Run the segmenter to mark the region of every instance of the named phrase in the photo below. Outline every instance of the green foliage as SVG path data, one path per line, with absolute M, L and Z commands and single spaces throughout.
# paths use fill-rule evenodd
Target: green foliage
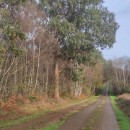
M 17 6 L 22 4 L 27 1 L 25 0 L 1 0 L 1 2 L 5 2 L 4 3 L 9 5 L 12 6 Z
M 69 68 L 69 67 L 65 69 L 65 76 L 73 81 L 76 81 L 74 82 L 79 81 L 81 80 L 82 73 L 82 69 L 78 68 Z
M 59 56 L 63 58 L 64 59 L 72 60 L 76 60 L 80 63 L 90 63 L 93 53 L 97 51 L 96 47 L 101 47 L 102 49 L 108 47 L 112 47 L 113 43 L 115 42 L 115 38 L 116 30 L 118 29 L 118 25 L 115 21 L 114 14 L 110 12 L 104 7 L 103 6 L 103 1 L 101 0 L 94 0 L 90 1 L 90 0 L 85 1 L 79 0 L 63 0 L 61 1 L 57 0 L 51 1 L 53 0 L 40 0 L 40 5 L 46 13 L 49 19 L 48 24 L 51 31 L 55 32 L 56 36 L 58 39 L 60 47 L 60 52 Z
M 24 2 L 26 1 L 24 0 L 3 0 L 0 2 L 4 4 L 4 7 L 2 8 L 0 10 L 1 11 L 0 16 L 1 16 L 0 21 L 0 32 L 1 36 L 0 43 L 1 44 L 3 45 L 0 45 L 0 52 L 1 50 L 1 46 L 3 46 L 2 50 L 3 49 L 6 50 L 11 53 L 12 53 L 16 56 L 18 56 L 22 54 L 24 52 L 16 45 L 18 40 L 25 40 L 26 38 L 25 34 L 22 30 L 19 24 L 16 19 L 15 19 L 13 15 L 15 15 L 15 11 L 16 11 L 18 6 Z M 5 8 L 5 6 L 6 6 L 8 7 Z M 0 57 L 1 59 L 3 58 L 1 57 Z
M 7 25 L 5 28 L 6 35 L 7 39 L 11 40 L 12 41 L 13 41 L 17 38 L 19 38 L 23 40 L 25 40 L 25 35 L 20 28 L 18 24 L 14 25 L 16 26 L 11 25 Z
M 91 96 L 94 95 L 91 88 L 89 86 L 85 86 L 83 90 L 84 92 L 87 96 Z
M 6 50 L 3 44 L 2 43 L 1 41 L 0 44 L 0 66 L 3 62 L 4 55 L 6 51 Z
M 18 47 L 17 46 L 17 40 L 25 40 L 26 38 L 25 34 L 24 33 L 21 29 L 19 25 L 17 24 L 16 26 L 8 25 L 3 29 L 5 29 L 4 38 L 5 41 L 8 42 L 8 47 L 9 45 L 8 51 L 9 51 L 15 55 L 16 57 L 23 54 L 23 50 L 22 50 Z
M 33 102 L 38 101 L 37 97 L 33 96 L 30 96 L 28 97 L 31 102 Z

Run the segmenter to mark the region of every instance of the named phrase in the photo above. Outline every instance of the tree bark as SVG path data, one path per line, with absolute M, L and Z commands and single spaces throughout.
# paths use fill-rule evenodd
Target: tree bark
M 48 98 L 48 80 L 49 76 L 48 78 L 49 72 L 49 68 L 48 63 L 47 61 L 46 72 L 46 79 L 45 86 L 46 98 Z
M 59 65 L 58 67 L 59 63 L 58 65 L 58 59 L 56 57 L 54 60 L 54 86 L 55 84 L 54 88 L 55 90 L 54 91 L 54 95 L 55 99 L 60 99 L 59 88 Z

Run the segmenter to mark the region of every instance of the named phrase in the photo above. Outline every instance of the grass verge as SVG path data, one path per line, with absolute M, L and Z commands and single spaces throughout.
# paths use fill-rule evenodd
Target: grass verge
M 29 116 L 25 116 L 16 120 L 12 120 L 2 121 L 0 123 L 0 128 L 8 127 L 14 125 L 19 125 L 20 124 L 28 121 L 39 117 L 42 115 L 44 115 L 48 113 L 50 111 L 45 111 L 43 112 L 39 112 Z
M 53 123 L 44 128 L 38 129 L 39 130 L 56 130 L 65 122 L 63 121 L 58 121 L 60 122 Z
M 76 105 L 84 104 L 85 103 L 89 104 L 95 101 L 98 97 L 91 97 L 91 98 L 83 100 L 73 100 L 73 102 L 71 102 L 65 105 L 61 105 L 60 107 L 57 107 L 58 103 L 53 109 L 47 110 L 45 110 L 40 112 L 34 113 L 35 114 L 29 116 L 25 116 L 21 118 L 14 120 L 10 120 L 0 121 L 0 128 L 3 128 L 10 127 L 10 126 L 22 124 L 29 121 L 30 120 L 37 118 L 46 114 L 52 111 L 59 111 L 66 108 Z M 53 128 L 54 128 L 53 130 L 55 130 L 56 127 L 58 127 L 60 126 L 58 125 L 63 123 L 63 121 L 61 121 L 57 123 L 54 123 L 48 126 L 47 129 L 48 127 L 52 128 L 47 130 L 51 130 Z
M 126 114 L 118 107 L 116 100 L 116 97 L 114 96 L 109 97 L 111 98 L 112 105 L 116 115 L 117 120 L 119 123 L 120 129 L 123 130 L 129 130 L 130 128 L 130 119 L 126 116 L 128 115 L 124 115 Z
M 10 126 L 17 125 L 21 124 L 33 119 L 37 118 L 46 114 L 52 111 L 58 111 L 64 109 L 65 109 L 72 106 L 76 105 L 80 104 L 79 105 L 88 101 L 96 100 L 98 98 L 96 97 L 92 97 L 94 96 L 90 97 L 89 99 L 79 100 L 81 99 L 74 99 L 71 101 L 70 101 L 66 104 L 65 105 L 57 103 L 56 105 L 52 107 L 52 109 L 40 111 L 41 112 L 37 112 L 31 115 L 26 116 L 13 120 L 8 120 L 0 121 L 0 128 L 5 128 Z

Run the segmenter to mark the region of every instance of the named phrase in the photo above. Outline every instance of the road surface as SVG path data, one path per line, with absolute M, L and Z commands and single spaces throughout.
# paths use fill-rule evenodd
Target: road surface
M 58 129 L 59 130 L 82 130 L 86 125 L 87 127 L 87 122 L 89 122 L 89 120 L 93 120 L 91 118 L 91 116 L 98 107 L 98 106 L 103 104 L 102 110 L 103 108 L 102 112 L 99 117 L 97 124 L 95 124 L 94 130 L 119 130 L 119 128 L 114 112 L 111 104 L 110 99 L 109 97 L 104 97 L 100 99 L 95 103 L 96 104 L 91 105 L 78 113 L 74 116 L 72 117 L 64 123 L 65 124 Z M 104 101 L 104 103 L 102 102 Z

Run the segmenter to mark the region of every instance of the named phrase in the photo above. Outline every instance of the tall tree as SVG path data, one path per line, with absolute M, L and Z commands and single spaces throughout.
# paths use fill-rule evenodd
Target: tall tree
M 70 61 L 70 60 L 76 62 L 85 64 L 89 64 L 94 53 L 97 52 L 97 48 L 99 47 L 103 49 L 107 47 L 112 47 L 114 42 L 115 42 L 115 38 L 116 32 L 118 28 L 118 25 L 115 20 L 114 14 L 108 11 L 107 8 L 103 7 L 103 1 L 101 0 L 52 0 L 40 0 L 40 4 L 44 11 L 45 11 L 48 18 L 47 24 L 50 30 L 55 36 L 58 40 L 55 51 L 54 55 L 55 59 L 55 69 L 55 97 L 59 99 L 59 83 L 58 79 L 59 75 L 58 68 L 58 62 L 59 58 Z

